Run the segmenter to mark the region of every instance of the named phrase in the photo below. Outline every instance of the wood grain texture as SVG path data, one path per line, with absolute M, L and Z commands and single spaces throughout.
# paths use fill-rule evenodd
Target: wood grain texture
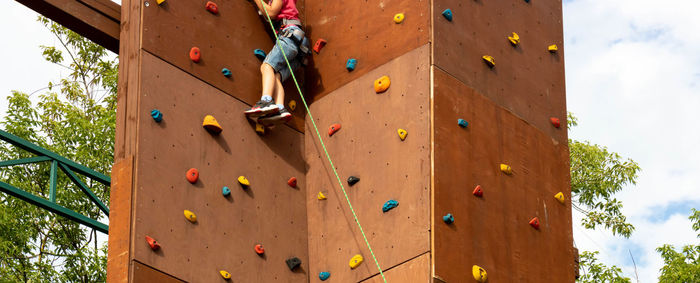
M 311 109 L 324 141 L 341 178 L 355 211 L 382 268 L 387 269 L 429 251 L 430 208 L 429 197 L 430 184 L 429 125 L 429 45 L 425 45 L 373 70 L 315 102 Z M 334 282 L 358 282 L 379 272 L 366 246 L 323 151 L 316 135 L 313 131 L 305 136 L 308 187 L 306 196 L 309 233 L 310 272 L 315 275 L 322 271 L 330 271 Z M 373 80 L 387 74 L 391 79 L 391 86 L 385 93 L 376 94 L 373 88 Z M 351 270 L 348 265 L 350 258 L 356 254 L 362 254 L 365 260 L 357 269 Z M 382 205 L 391 198 L 399 202 L 398 207 L 386 213 L 382 213 Z M 339 122 L 343 128 L 331 137 L 327 135 L 328 126 Z M 352 175 L 362 179 L 352 187 L 347 186 L 346 179 Z M 396 132 L 398 128 L 406 129 L 409 134 L 403 143 Z M 317 200 L 317 194 L 321 190 L 329 199 L 322 201 Z M 311 122 L 307 115 L 307 129 L 312 129 Z
M 137 283 L 152 283 L 156 282 L 161 283 L 177 283 L 184 282 L 173 277 L 152 268 L 136 261 L 132 261 L 133 271 L 134 269 L 133 280 L 130 282 Z
M 265 136 L 257 136 L 253 127 L 241 113 L 246 105 L 150 54 L 144 52 L 142 65 L 142 83 L 138 126 L 138 168 L 135 187 L 134 214 L 136 218 L 133 229 L 134 259 L 180 279 L 190 282 L 216 282 L 220 280 L 219 269 L 232 273 L 232 282 L 298 282 L 308 280 L 307 236 L 305 199 L 306 187 L 303 154 L 303 135 L 285 126 L 278 127 Z M 210 135 L 202 126 L 204 115 L 212 114 L 224 128 L 219 136 Z M 289 270 L 284 261 L 291 257 L 299 257 L 303 263 L 301 268 L 295 272 Z M 186 181 L 185 172 L 192 167 L 200 171 L 199 181 L 193 185 Z M 162 248 L 156 252 L 151 251 L 144 238 L 147 234 L 161 243 Z M 197 214 L 197 224 L 189 223 L 182 214 L 186 208 Z M 158 109 L 164 114 L 162 123 L 155 123 L 149 114 L 152 109 Z M 251 181 L 251 187 L 244 191 L 236 180 L 241 174 Z M 254 253 L 254 244 L 264 244 L 266 257 L 261 257 Z M 289 187 L 286 180 L 295 176 L 299 182 L 296 189 Z M 229 198 L 222 196 L 222 186 L 228 186 L 232 192 Z
M 479 265 L 487 270 L 490 282 L 574 282 L 572 225 L 571 218 L 568 145 L 552 138 L 442 71 L 436 70 L 434 74 L 434 144 L 435 148 L 434 195 L 434 254 L 435 274 L 447 282 L 469 282 L 472 265 Z M 498 169 L 501 163 L 511 165 L 513 175 L 505 175 Z M 441 217 L 447 213 L 453 214 L 456 221 L 451 225 L 444 224 Z M 476 185 L 481 185 L 484 191 L 483 198 L 477 198 L 471 193 Z M 535 230 L 528 223 L 533 216 L 541 220 L 541 229 Z M 567 200 L 565 205 L 560 204 L 553 196 L 562 190 Z M 456 124 L 460 117 L 470 122 L 465 130 Z
M 133 163 L 133 157 L 128 157 L 114 164 L 112 168 L 110 198 L 110 216 L 108 246 L 107 273 L 107 281 L 111 283 L 114 282 L 128 282 L 129 274 L 130 250 L 132 210 Z
M 384 272 L 385 277 L 388 282 L 417 283 L 430 283 L 430 254 L 427 253 L 410 260 Z M 384 283 L 380 275 L 374 275 L 376 276 L 361 282 L 374 283 Z
M 562 6 L 561 1 L 485 1 L 435 0 L 433 9 L 434 27 L 434 65 L 468 85 L 550 136 L 561 142 L 567 142 L 566 121 L 566 102 L 565 93 Z M 507 38 L 513 32 L 517 32 L 522 40 L 518 47 L 512 47 Z M 495 68 L 489 68 L 482 59 L 483 54 L 495 57 L 496 64 Z M 562 122 L 562 130 L 554 128 L 549 121 L 549 117 L 559 117 Z M 452 22 L 447 21 L 441 14 L 447 8 L 452 10 L 454 17 Z M 552 44 L 558 44 L 559 50 L 555 55 L 548 52 L 547 47 Z

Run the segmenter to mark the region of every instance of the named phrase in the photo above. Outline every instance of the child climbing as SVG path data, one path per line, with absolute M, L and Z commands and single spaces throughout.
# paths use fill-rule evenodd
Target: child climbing
M 295 0 L 270 0 L 266 3 L 261 0 L 253 0 L 266 23 L 267 21 L 265 10 L 273 22 L 279 39 L 264 60 L 260 68 L 262 76 L 262 97 L 252 108 L 244 112 L 248 118 L 257 119 L 258 123 L 269 126 L 286 122 L 291 119 L 291 114 L 284 106 L 284 99 L 285 95 L 282 83 L 291 76 L 291 71 L 297 69 L 303 64 L 304 57 L 309 53 L 309 44 L 304 32 L 301 27 Z M 291 65 L 292 70 L 287 65 L 284 54 Z

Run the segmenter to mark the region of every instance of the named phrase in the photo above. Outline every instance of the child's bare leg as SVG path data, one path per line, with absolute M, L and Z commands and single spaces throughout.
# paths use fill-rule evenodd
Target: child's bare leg
M 275 71 L 272 66 L 266 63 L 262 63 L 260 69 L 262 76 L 262 93 L 260 101 L 255 104 L 248 110 L 244 111 L 244 114 L 249 118 L 253 118 L 263 116 L 270 114 L 278 113 L 280 109 L 274 102 L 272 97 L 276 92 L 276 85 L 279 75 L 275 76 Z M 284 97 L 282 93 L 282 98 Z
M 279 73 L 275 73 L 275 101 L 278 106 L 281 105 L 284 107 L 285 92 L 281 81 L 281 77 Z
M 260 70 L 262 75 L 262 96 L 272 96 L 275 90 L 276 80 L 277 80 L 275 72 L 273 67 L 266 63 L 262 63 Z

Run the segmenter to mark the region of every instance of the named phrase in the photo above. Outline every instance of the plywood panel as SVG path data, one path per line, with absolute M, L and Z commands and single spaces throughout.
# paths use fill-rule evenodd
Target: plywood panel
M 385 272 L 384 273 L 387 282 L 419 283 L 430 283 L 430 254 L 427 253 L 393 268 Z M 372 283 L 383 283 L 381 276 L 377 275 L 363 282 Z
M 430 8 L 430 0 L 389 0 L 349 1 L 321 0 L 306 0 L 306 27 L 313 42 L 320 38 L 327 40 L 329 44 L 318 54 L 314 54 L 311 66 L 307 67 L 307 93 L 317 100 L 341 86 L 358 78 L 393 59 L 429 42 Z M 356 69 L 349 73 L 345 68 L 346 62 L 350 57 L 359 60 Z M 396 13 L 405 13 L 405 21 L 401 24 L 395 24 L 392 19 Z
M 305 193 L 306 189 L 302 134 L 287 127 L 278 127 L 265 136 L 258 136 L 252 127 L 240 113 L 246 105 L 151 55 L 144 52 L 142 64 L 142 84 L 138 123 L 138 167 L 135 187 L 134 214 L 136 219 L 133 230 L 134 259 L 188 282 L 216 282 L 220 279 L 219 270 L 226 270 L 231 273 L 233 282 L 298 282 L 307 280 L 308 268 Z M 213 114 L 225 130 L 218 136 L 213 136 L 202 128 L 202 120 L 206 114 Z M 293 255 L 303 260 L 302 268 L 296 272 L 289 271 L 284 261 Z M 185 173 L 189 168 L 199 168 L 200 180 L 194 185 L 186 182 Z M 144 239 L 147 234 L 162 244 L 161 251 L 152 253 Z M 245 191 L 237 184 L 236 177 L 245 175 L 251 181 L 251 187 Z M 161 123 L 154 123 L 149 114 L 155 107 L 165 114 Z M 196 224 L 189 223 L 182 214 L 185 209 L 193 211 L 199 217 Z M 266 249 L 266 257 L 260 257 L 253 252 L 254 244 L 262 243 Z M 299 186 L 295 190 L 285 183 L 291 177 L 297 177 Z M 221 192 L 223 185 L 231 188 L 231 197 L 223 197 Z
M 552 197 L 559 191 L 563 191 L 568 201 L 570 195 L 568 146 L 545 134 L 442 71 L 436 70 L 434 74 L 434 153 L 435 174 L 434 201 L 434 254 L 435 274 L 448 282 L 462 282 L 471 276 L 471 266 L 476 264 L 487 269 L 490 282 L 574 282 L 571 211 L 570 201 L 563 205 Z M 499 171 L 500 162 L 512 166 L 513 174 L 509 176 Z M 540 217 L 541 230 L 534 230 L 528 223 L 532 217 Z M 481 185 L 485 193 L 482 199 L 470 194 L 476 185 Z M 455 224 L 447 225 L 441 219 L 447 213 L 453 213 Z M 471 123 L 465 130 L 456 123 L 460 117 Z
M 387 269 L 429 251 L 429 215 L 430 161 L 429 148 L 429 46 L 425 45 L 372 71 L 331 93 L 312 105 L 311 111 L 330 155 L 347 190 L 349 197 L 382 268 Z M 359 230 L 346 203 L 345 198 L 326 160 L 325 154 L 315 133 L 306 134 L 306 159 L 309 169 L 308 174 L 307 203 L 309 234 L 310 272 L 315 275 L 322 271 L 331 271 L 334 282 L 357 282 L 378 272 Z M 383 75 L 391 76 L 391 86 L 387 92 L 377 95 L 373 88 L 374 80 Z M 350 258 L 360 252 L 366 261 L 354 271 L 347 266 Z M 382 206 L 389 198 L 400 202 L 398 207 L 386 213 L 382 213 Z M 341 123 L 342 129 L 330 138 L 326 131 L 332 123 Z M 352 175 L 361 178 L 360 182 L 349 188 L 345 180 Z M 406 140 L 402 142 L 397 135 L 397 128 L 407 129 L 408 133 Z M 321 190 L 329 199 L 322 201 L 317 200 L 317 194 Z M 307 115 L 307 128 L 311 129 L 310 120 Z
M 131 156 L 115 163 L 112 168 L 110 198 L 110 215 L 108 245 L 107 274 L 107 278 L 110 283 L 124 282 L 128 282 L 129 273 L 131 229 L 132 197 L 133 177 L 133 157 Z
M 165 283 L 179 283 L 184 281 L 179 280 L 175 278 L 136 261 L 132 261 L 133 265 L 134 274 L 132 282 L 137 283 L 150 283 L 154 282 Z
M 564 126 L 566 114 L 562 14 L 562 1 L 481 1 L 435 0 L 434 5 L 434 64 L 438 67 L 481 93 L 557 140 L 564 143 L 567 139 L 567 131 L 555 129 L 549 122 L 550 117 L 560 117 Z M 520 46 L 513 48 L 507 38 L 513 32 L 519 33 L 521 40 Z M 496 64 L 495 68 L 489 68 L 482 59 L 482 55 L 495 56 Z M 447 21 L 441 14 L 447 7 L 453 11 L 454 17 L 452 22 Z M 557 44 L 560 49 L 558 53 L 550 54 L 546 48 L 552 44 Z

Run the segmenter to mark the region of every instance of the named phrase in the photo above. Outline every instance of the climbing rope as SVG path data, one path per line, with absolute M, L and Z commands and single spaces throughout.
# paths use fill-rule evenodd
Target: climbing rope
M 279 49 L 280 49 L 290 71 L 291 76 L 300 95 L 302 101 L 311 121 L 317 136 L 321 144 L 332 170 L 336 177 L 351 212 L 374 261 L 384 282 L 387 283 L 387 282 L 379 263 L 373 251 L 361 225 L 352 205 L 349 199 L 348 195 L 336 170 L 328 151 L 325 146 L 306 101 L 304 96 L 296 79 L 292 68 L 284 50 L 280 45 Z M 279 43 L 279 38 L 275 30 L 274 25 L 262 0 L 257 0 L 261 2 L 262 6 L 276 40 L 276 43 Z

